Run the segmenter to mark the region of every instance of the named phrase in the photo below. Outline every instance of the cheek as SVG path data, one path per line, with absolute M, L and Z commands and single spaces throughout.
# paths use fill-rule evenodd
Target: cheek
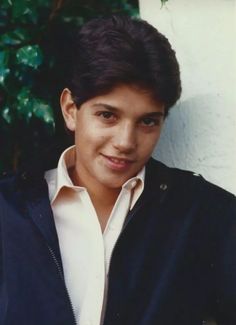
M 90 151 L 97 150 L 105 145 L 109 142 L 109 140 L 107 136 L 99 134 L 96 130 L 89 130 L 85 129 L 87 130 L 80 130 L 80 132 L 77 132 L 76 137 L 76 142 L 78 146 L 79 147 L 83 146 L 86 150 L 86 151 Z
M 148 154 L 150 152 L 152 153 L 159 139 L 159 135 L 157 136 L 147 135 L 147 137 L 144 137 L 144 136 L 140 138 L 139 147 L 139 151 Z
M 89 135 L 91 139 L 98 144 L 101 144 L 109 142 L 111 140 L 112 136 L 111 132 L 108 131 L 110 130 L 96 128 L 92 128 L 94 129 L 89 130 Z

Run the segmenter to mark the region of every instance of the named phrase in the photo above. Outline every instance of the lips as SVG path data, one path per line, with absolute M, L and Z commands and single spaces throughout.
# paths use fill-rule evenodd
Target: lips
M 130 166 L 134 161 L 129 159 L 119 158 L 118 157 L 102 155 L 105 159 L 106 163 L 108 167 L 114 170 L 118 170 L 122 171 L 125 170 L 130 167 Z

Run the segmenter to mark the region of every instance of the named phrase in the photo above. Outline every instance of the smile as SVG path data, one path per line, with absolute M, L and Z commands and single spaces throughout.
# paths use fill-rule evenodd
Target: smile
M 130 166 L 134 161 L 132 160 L 121 158 L 111 156 L 101 155 L 105 158 L 106 164 L 110 169 L 116 170 L 123 171 L 130 167 Z

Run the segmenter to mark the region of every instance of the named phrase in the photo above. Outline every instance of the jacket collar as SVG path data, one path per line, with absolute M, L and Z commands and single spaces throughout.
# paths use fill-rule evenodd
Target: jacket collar
M 153 198 L 154 195 L 156 198 L 158 193 L 160 201 L 163 201 L 164 198 L 171 188 L 173 182 L 170 171 L 170 168 L 165 165 L 162 163 L 152 158 L 151 157 L 146 166 L 146 170 L 145 187 L 143 195 L 145 199 Z
M 48 187 L 45 179 L 44 178 L 44 172 L 42 168 L 39 168 L 33 171 L 27 170 L 20 171 L 17 176 L 17 188 L 23 192 L 28 212 L 38 229 L 47 241 L 47 245 L 59 252 L 58 240 L 53 216 L 48 193 Z M 146 171 L 144 191 L 133 208 L 134 211 L 147 201 L 153 199 L 153 197 L 161 203 L 165 198 L 171 187 L 170 169 L 163 164 L 151 158 L 146 165 Z M 128 215 L 126 222 L 132 217 L 132 213 Z
M 167 195 L 171 189 L 172 185 L 172 179 L 170 171 L 171 169 L 160 162 L 152 158 L 151 157 L 146 165 L 146 169 L 145 182 L 144 190 L 132 210 L 128 214 L 123 227 L 124 229 L 129 222 L 141 207 L 149 202 L 155 201 L 156 203 L 160 205 L 164 202 Z

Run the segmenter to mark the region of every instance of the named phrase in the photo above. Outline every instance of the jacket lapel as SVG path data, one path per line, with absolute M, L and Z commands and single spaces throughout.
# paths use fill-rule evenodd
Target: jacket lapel
M 131 211 L 127 214 L 123 228 L 123 230 L 135 214 L 136 215 L 137 211 L 149 201 L 151 202 L 153 199 L 157 202 L 158 201 L 160 206 L 164 202 L 167 195 L 172 185 L 172 181 L 170 173 L 168 168 L 163 164 L 157 161 L 152 158 L 151 157 L 146 166 L 145 184 L 143 193 L 142 194 Z
M 24 172 L 19 177 L 18 186 L 21 187 L 21 192 L 25 194 L 23 194 L 27 212 L 29 216 L 32 220 L 46 242 L 47 246 L 54 251 L 55 254 L 59 261 L 61 261 L 60 255 L 59 244 L 55 224 L 53 215 L 48 195 L 48 187 L 45 179 L 43 174 L 34 175 Z

